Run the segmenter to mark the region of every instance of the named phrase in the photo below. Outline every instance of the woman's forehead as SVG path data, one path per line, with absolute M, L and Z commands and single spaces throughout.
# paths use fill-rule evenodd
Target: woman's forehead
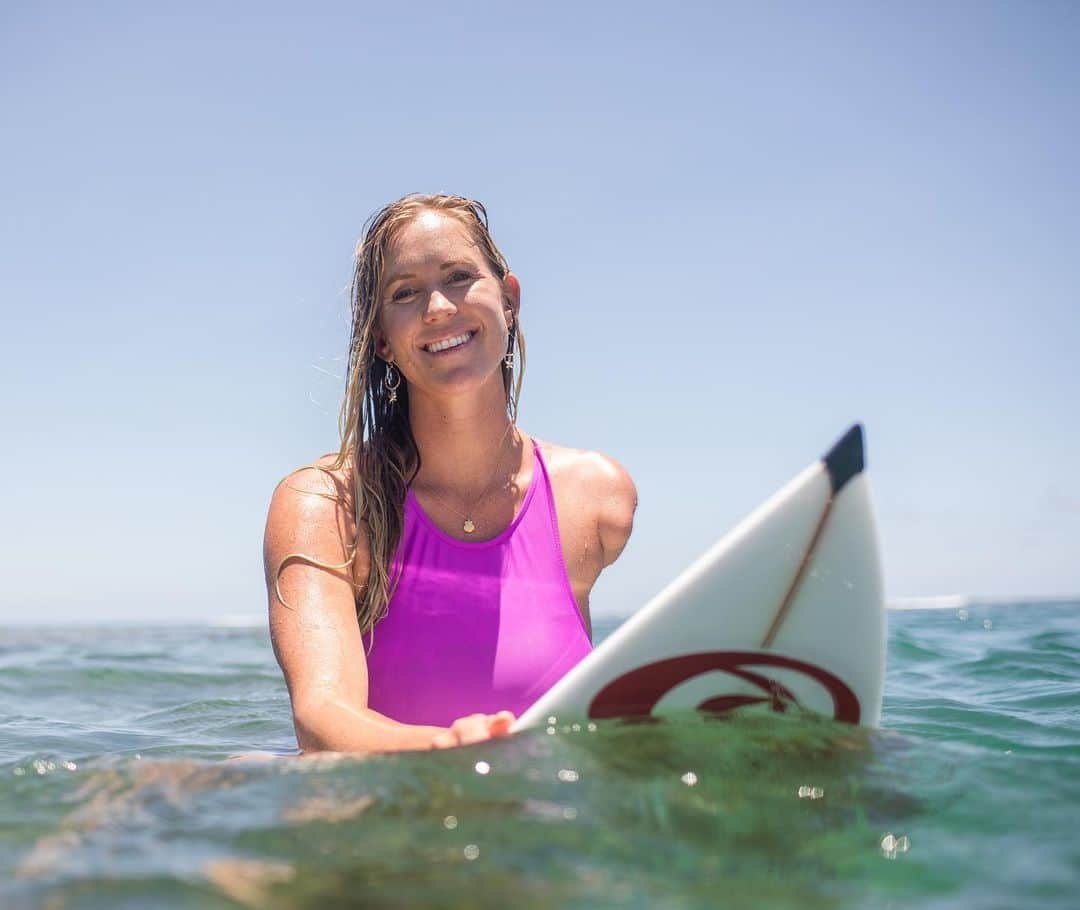
M 458 219 L 433 211 L 424 211 L 396 231 L 387 246 L 386 261 L 388 266 L 392 264 L 398 269 L 406 268 L 411 264 L 423 264 L 437 258 L 440 262 L 475 257 L 477 244 L 467 227 Z

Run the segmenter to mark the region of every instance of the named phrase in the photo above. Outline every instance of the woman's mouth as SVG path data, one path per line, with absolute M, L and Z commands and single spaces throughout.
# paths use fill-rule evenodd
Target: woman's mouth
M 423 349 L 430 353 L 438 353 L 462 346 L 471 340 L 476 332 L 466 332 L 423 345 Z

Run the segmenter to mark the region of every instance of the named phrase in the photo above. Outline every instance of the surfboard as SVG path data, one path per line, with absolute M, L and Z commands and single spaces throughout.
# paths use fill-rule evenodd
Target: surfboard
M 865 462 L 863 429 L 857 423 L 820 459 L 814 462 L 743 520 L 606 639 L 516 720 L 515 731 L 573 716 L 594 718 L 640 717 L 689 708 L 714 714 L 755 706 L 786 712 L 800 708 L 850 723 L 876 727 L 880 719 L 884 678 L 886 625 L 878 541 Z

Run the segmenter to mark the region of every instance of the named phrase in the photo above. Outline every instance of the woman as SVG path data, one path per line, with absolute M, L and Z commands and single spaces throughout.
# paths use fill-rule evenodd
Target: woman
M 601 570 L 619 556 L 630 534 L 637 494 L 627 472 L 605 455 L 532 441 L 514 425 L 524 363 L 524 342 L 519 320 L 520 285 L 489 234 L 484 207 L 462 197 L 413 195 L 392 203 L 371 219 L 357 251 L 347 394 L 342 410 L 341 451 L 293 474 L 277 487 L 269 511 L 264 548 L 274 649 L 288 684 L 299 746 L 306 751 L 381 751 L 451 747 L 506 734 L 514 718 L 591 649 L 588 595 Z

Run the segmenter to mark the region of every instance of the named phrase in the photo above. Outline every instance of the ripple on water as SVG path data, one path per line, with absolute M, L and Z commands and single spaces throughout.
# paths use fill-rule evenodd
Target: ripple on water
M 82 642 L 75 636 L 22 637 L 23 654 L 0 634 L 0 906 L 124 907 L 248 906 L 298 908 L 352 905 L 538 907 L 619 906 L 709 907 L 717 905 L 790 907 L 973 906 L 1072 907 L 1077 864 L 1073 816 L 1080 801 L 1080 722 L 1069 696 L 1080 666 L 1080 631 L 1075 610 L 1028 608 L 1016 614 L 975 604 L 962 620 L 955 611 L 891 615 L 884 731 L 870 732 L 800 717 L 706 720 L 689 715 L 646 726 L 560 717 L 534 733 L 449 752 L 362 758 L 217 761 L 232 753 L 293 744 L 288 702 L 265 635 L 225 635 L 209 643 L 204 630 L 171 631 L 159 642 L 155 630 L 95 631 Z

